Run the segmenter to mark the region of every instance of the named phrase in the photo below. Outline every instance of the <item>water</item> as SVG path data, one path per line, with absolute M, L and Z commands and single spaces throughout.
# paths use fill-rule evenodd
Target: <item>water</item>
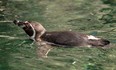
M 23 0 L 16 3 L 21 4 L 26 4 L 21 6 L 29 5 L 28 6 L 26 11 L 24 11 L 24 9 L 19 8 L 15 9 L 15 5 L 15 0 L 13 0 L 13 4 L 12 4 L 12 0 L 9 2 L 10 8 L 18 12 L 15 12 L 12 10 L 12 13 L 16 15 L 21 15 L 21 17 L 16 19 L 25 20 L 38 21 L 49 31 L 58 31 L 69 30 L 90 34 L 110 40 L 111 42 L 110 48 L 103 49 L 101 48 L 84 48 L 86 47 L 80 48 L 59 48 L 57 47 L 50 51 L 49 55 L 48 53 L 48 58 L 39 58 L 37 55 L 37 47 L 34 45 L 29 45 L 33 42 L 28 39 L 28 38 L 24 31 L 20 28 L 15 25 L 11 22 L 0 22 L 0 70 L 116 70 L 116 60 L 115 62 L 116 56 L 116 31 L 115 26 L 116 28 L 116 22 L 109 23 L 105 24 L 103 20 L 98 20 L 104 15 L 101 13 L 111 14 L 106 10 L 102 12 L 98 11 L 105 7 L 107 8 L 110 5 L 104 4 L 103 4 L 101 0 L 94 1 L 92 0 L 92 3 L 90 2 L 91 0 L 86 0 L 88 1 L 82 0 L 73 0 L 75 1 L 69 0 L 56 0 L 52 1 L 52 0 L 39 1 L 38 3 L 30 0 L 32 2 L 28 2 L 28 0 L 26 0 L 22 3 Z M 10 15 L 7 19 L 13 20 L 13 14 L 11 18 L 11 16 Z M 33 5 L 32 8 L 30 5 Z M 114 14 L 115 17 L 115 13 L 110 13 Z M 115 9 L 114 5 L 113 8 Z M 14 6 L 10 7 L 12 5 Z M 104 18 L 107 19 L 109 18 Z M 116 18 L 111 18 L 114 19 Z

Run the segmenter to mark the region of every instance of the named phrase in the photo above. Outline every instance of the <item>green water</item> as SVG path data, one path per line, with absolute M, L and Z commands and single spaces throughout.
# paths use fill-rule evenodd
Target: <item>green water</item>
M 2 0 L 1 2 L 0 0 L 1 9 L 5 9 L 5 11 L 0 10 L 0 62 L 0 70 L 116 70 L 116 19 L 116 8 L 115 6 L 116 0 L 110 0 L 112 1 L 104 0 L 94 0 L 96 1 L 90 0 L 40 0 L 6 0 Z M 29 40 L 28 41 L 28 37 L 22 29 L 16 26 L 11 22 L 7 22 L 7 21 L 11 21 L 15 19 L 37 21 L 41 23 L 48 31 L 55 31 L 70 30 L 88 34 L 91 34 L 100 37 L 105 38 L 111 41 L 111 43 L 110 47 L 105 49 L 99 48 L 84 48 L 86 47 L 80 48 L 55 48 L 48 53 L 48 58 L 39 58 L 37 55 L 36 46 L 34 45 L 29 45 L 33 42 Z M 1 15 L 4 15 L 4 17 L 2 16 Z

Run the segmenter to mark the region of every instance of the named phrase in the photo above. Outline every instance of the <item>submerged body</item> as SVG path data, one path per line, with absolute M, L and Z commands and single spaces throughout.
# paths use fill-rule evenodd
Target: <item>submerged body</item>
M 87 45 L 87 41 L 85 37 L 82 37 L 82 35 L 71 31 L 60 31 L 62 32 L 58 31 L 60 32 L 56 31 L 58 32 L 45 32 L 41 37 L 41 39 L 48 42 L 52 42 L 52 43 L 61 45 L 74 46 L 78 46 Z
M 42 40 L 56 44 L 70 46 L 104 46 L 109 44 L 109 41 L 107 40 L 101 39 L 91 35 L 87 35 L 75 32 L 71 31 L 56 31 L 58 32 L 54 31 L 56 32 L 45 32 L 41 37 Z

